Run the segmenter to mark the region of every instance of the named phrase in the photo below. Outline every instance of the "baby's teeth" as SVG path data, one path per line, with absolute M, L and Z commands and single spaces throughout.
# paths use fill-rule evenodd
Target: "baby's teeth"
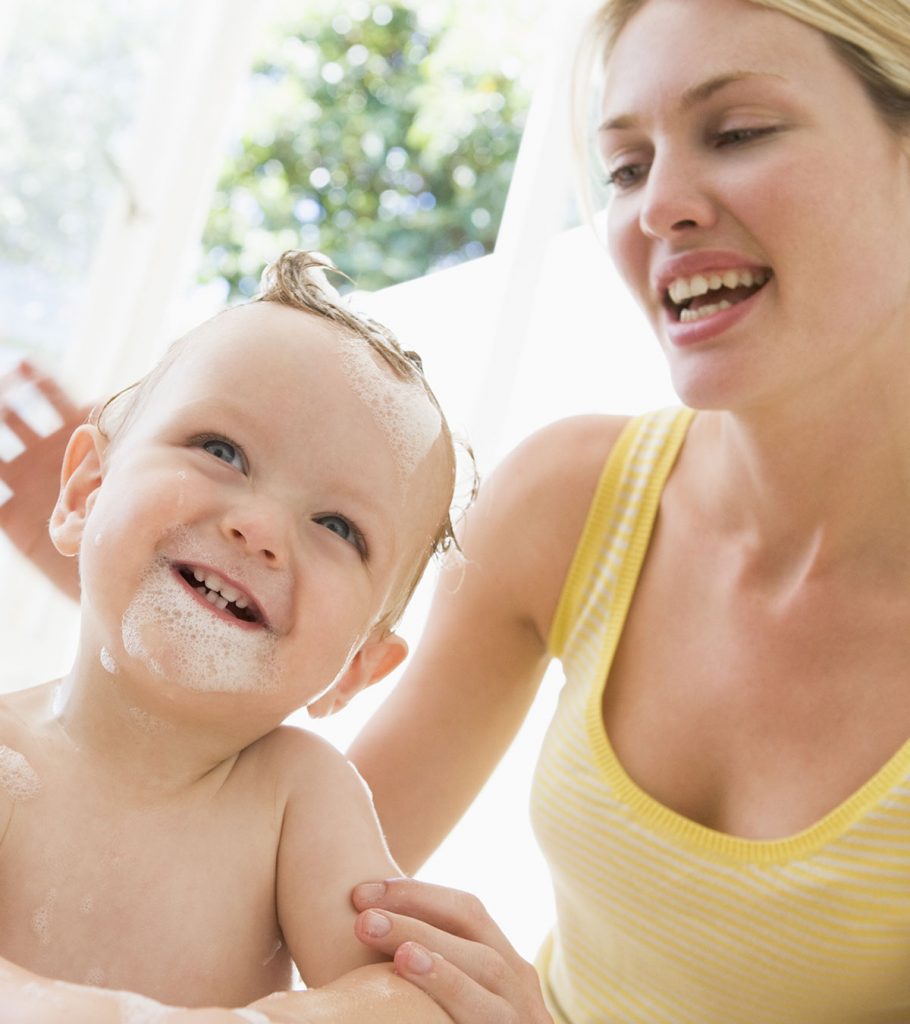
M 225 609 L 229 601 L 222 596 L 220 597 L 216 597 L 216 599 L 213 603 L 221 610 Z
M 753 284 L 753 276 L 752 272 L 748 270 L 740 271 L 739 279 L 742 286 L 747 287 L 751 287 Z
M 717 275 L 712 275 L 708 278 L 708 282 L 710 290 L 716 290 L 722 287 L 723 283 L 721 276 Z
M 220 591 L 223 597 L 229 602 L 236 602 L 240 596 L 240 592 L 231 586 L 225 584 L 221 586 Z
M 223 584 L 222 580 L 214 574 L 208 574 L 205 578 L 205 585 L 211 590 L 219 591 Z
M 219 595 L 215 591 L 207 590 L 204 595 L 206 600 L 210 603 L 214 605 L 219 599 Z
M 238 608 L 243 609 L 247 608 L 249 603 L 247 599 L 244 596 L 240 595 L 237 598 L 233 599 L 235 604 Z
M 736 288 L 739 283 L 740 278 L 738 272 L 734 271 L 729 271 L 724 273 L 722 277 L 723 285 L 730 289 Z
M 203 583 L 205 582 L 205 576 L 204 571 L 196 567 L 193 571 L 193 575 L 196 580 Z

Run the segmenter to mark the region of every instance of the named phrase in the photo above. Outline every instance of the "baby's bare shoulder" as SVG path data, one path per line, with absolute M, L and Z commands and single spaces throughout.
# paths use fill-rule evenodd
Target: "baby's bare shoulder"
M 43 785 L 38 760 L 40 753 L 40 740 L 34 727 L 39 704 L 47 702 L 47 690 L 43 686 L 26 690 L 0 695 L 0 843 L 5 836 L 16 805 L 32 801 L 40 792 Z
M 312 806 L 328 804 L 342 795 L 370 802 L 369 792 L 364 781 L 350 761 L 335 747 L 323 738 L 305 729 L 289 725 L 282 725 L 264 736 L 245 751 L 243 756 L 247 759 L 247 770 L 252 770 L 262 777 L 274 779 L 282 788 L 288 800 L 308 803 Z

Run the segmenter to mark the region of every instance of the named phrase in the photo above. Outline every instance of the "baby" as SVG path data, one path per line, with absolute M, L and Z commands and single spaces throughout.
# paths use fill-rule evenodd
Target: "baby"
M 449 1020 L 438 1007 L 355 940 L 350 891 L 360 880 L 400 874 L 386 849 L 368 793 L 353 769 L 334 748 L 304 730 L 280 725 L 291 712 L 316 700 L 337 707 L 399 665 L 408 648 L 392 630 L 431 555 L 449 539 L 455 462 L 451 434 L 418 365 L 381 327 L 346 312 L 322 285 L 319 260 L 303 253 L 287 253 L 272 267 L 259 300 L 224 312 L 182 338 L 142 382 L 116 397 L 69 441 L 50 532 L 58 551 L 79 558 L 82 592 L 80 643 L 73 668 L 64 679 L 0 697 L 0 954 L 36 1007 L 60 1007 L 62 1020 L 124 1021 L 171 1019 L 167 1006 L 248 1008 L 198 1020 Z M 288 993 L 294 963 L 310 991 Z

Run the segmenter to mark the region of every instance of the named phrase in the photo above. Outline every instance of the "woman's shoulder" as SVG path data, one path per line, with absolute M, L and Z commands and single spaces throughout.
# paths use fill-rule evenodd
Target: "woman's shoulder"
M 503 460 L 490 482 L 490 489 L 498 491 L 497 500 L 502 501 L 509 497 L 514 501 L 521 502 L 527 513 L 547 522 L 552 514 L 564 517 L 572 510 L 584 516 L 592 500 L 605 463 L 623 430 L 629 421 L 629 417 L 599 415 L 587 415 L 560 420 L 541 428 L 524 440 Z
M 605 462 L 628 421 L 628 417 L 588 415 L 554 422 L 526 438 L 506 457 L 482 488 L 477 505 L 467 520 L 466 546 L 469 559 L 476 553 L 481 564 L 494 565 L 500 585 L 510 591 L 524 618 L 531 618 L 541 638 L 546 637 L 555 606 L 595 494 Z

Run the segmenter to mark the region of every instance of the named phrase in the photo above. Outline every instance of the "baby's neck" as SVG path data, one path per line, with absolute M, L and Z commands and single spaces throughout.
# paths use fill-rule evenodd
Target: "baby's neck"
M 95 763 L 102 775 L 116 781 L 119 787 L 142 794 L 179 792 L 218 772 L 229 771 L 239 752 L 257 737 L 237 728 L 237 723 L 232 720 L 187 716 L 180 707 L 142 706 L 142 701 L 132 699 L 128 678 L 113 679 L 103 668 L 87 665 L 78 657 L 72 672 L 48 689 L 47 712 L 49 731 L 81 758 Z

